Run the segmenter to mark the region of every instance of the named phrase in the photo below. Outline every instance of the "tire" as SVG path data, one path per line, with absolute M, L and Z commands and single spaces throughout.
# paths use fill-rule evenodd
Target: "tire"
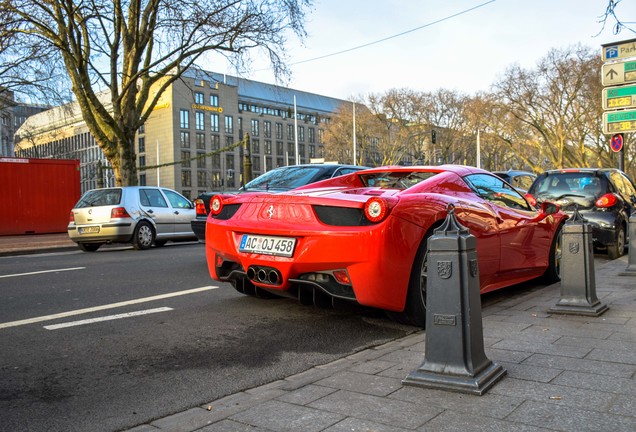
M 135 249 L 140 250 L 146 250 L 150 248 L 154 240 L 155 235 L 154 230 L 150 223 L 144 221 L 140 221 L 135 228 L 134 233 L 132 239 L 132 244 Z
M 78 243 L 78 246 L 82 251 L 87 252 L 94 252 L 98 250 L 102 244 L 100 243 Z
M 387 312 L 388 316 L 395 321 L 404 324 L 425 328 L 426 322 L 426 295 L 427 273 L 427 258 L 428 254 L 427 245 L 428 238 L 431 236 L 430 233 L 425 236 L 418 249 L 410 275 L 404 311 L 400 312 Z
M 560 264 L 562 256 L 562 233 L 563 225 L 560 225 L 557 230 L 552 242 L 550 249 L 549 262 L 548 267 L 544 273 L 543 278 L 546 283 L 551 284 L 561 281 L 560 274 Z
M 162 247 L 168 242 L 165 240 L 155 240 L 154 243 L 156 247 Z
M 618 231 L 616 241 L 614 245 L 607 247 L 608 258 L 611 260 L 614 260 L 622 256 L 624 253 L 626 243 L 625 232 L 625 227 L 621 224 Z

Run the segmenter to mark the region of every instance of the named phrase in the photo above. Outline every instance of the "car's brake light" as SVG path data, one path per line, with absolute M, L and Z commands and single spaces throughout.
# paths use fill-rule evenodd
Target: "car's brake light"
M 524 197 L 531 206 L 536 207 L 537 205 L 537 201 L 535 197 L 529 193 L 525 193 Z
M 207 210 L 206 212 L 204 201 L 201 199 L 197 199 L 193 202 L 195 203 L 195 207 L 196 215 L 199 216 L 207 216 Z
M 364 208 L 364 212 L 367 219 L 372 222 L 376 223 L 381 221 L 386 218 L 389 212 L 388 204 L 383 198 L 377 197 L 373 197 L 366 202 Z
M 606 193 L 598 199 L 595 203 L 596 207 L 603 208 L 608 208 L 613 206 L 617 204 L 618 200 L 618 198 L 612 193 Z
M 214 216 L 218 215 L 222 211 L 223 205 L 223 200 L 221 196 L 217 195 L 211 199 L 210 204 L 210 213 Z
M 111 210 L 111 219 L 120 218 L 129 218 L 130 216 L 124 207 L 116 207 Z
M 74 214 L 72 210 L 70 213 L 69 222 L 73 223 L 75 222 L 74 218 Z

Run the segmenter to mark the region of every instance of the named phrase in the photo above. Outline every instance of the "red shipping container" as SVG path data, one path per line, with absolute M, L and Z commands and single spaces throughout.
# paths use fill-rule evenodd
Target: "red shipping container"
M 71 210 L 80 197 L 80 173 L 78 160 L 50 159 L 28 159 L 1 157 L 0 162 L 0 201 L 2 209 L 0 213 L 0 235 L 10 235 L 56 233 L 66 232 Z

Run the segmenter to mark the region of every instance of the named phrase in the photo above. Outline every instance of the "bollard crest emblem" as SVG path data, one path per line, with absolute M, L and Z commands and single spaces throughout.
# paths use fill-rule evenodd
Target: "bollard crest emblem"
M 437 269 L 439 277 L 443 279 L 447 279 L 451 277 L 452 273 L 452 262 L 450 261 L 438 261 L 437 264 Z
M 476 259 L 472 259 L 469 263 L 470 273 L 471 277 L 476 277 L 478 274 L 478 262 Z
M 576 254 L 579 252 L 580 246 L 578 242 L 570 242 L 568 246 L 568 249 L 571 254 Z

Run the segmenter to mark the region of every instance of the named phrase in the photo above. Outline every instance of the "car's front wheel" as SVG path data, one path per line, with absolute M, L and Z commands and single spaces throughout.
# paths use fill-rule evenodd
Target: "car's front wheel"
M 144 221 L 140 221 L 135 228 L 132 240 L 132 244 L 135 249 L 140 250 L 145 250 L 150 248 L 154 240 L 154 231 L 150 223 Z
M 82 251 L 87 252 L 93 252 L 97 251 L 100 247 L 102 243 L 78 243 L 78 246 Z
M 626 246 L 625 229 L 621 223 L 618 230 L 615 244 L 607 247 L 608 257 L 611 261 L 620 257 L 624 254 L 625 244 Z
M 555 283 L 560 281 L 560 277 L 562 252 L 562 234 L 563 224 L 557 228 L 557 229 L 553 238 L 549 254 L 548 268 L 546 270 L 543 276 L 544 281 L 549 284 Z

